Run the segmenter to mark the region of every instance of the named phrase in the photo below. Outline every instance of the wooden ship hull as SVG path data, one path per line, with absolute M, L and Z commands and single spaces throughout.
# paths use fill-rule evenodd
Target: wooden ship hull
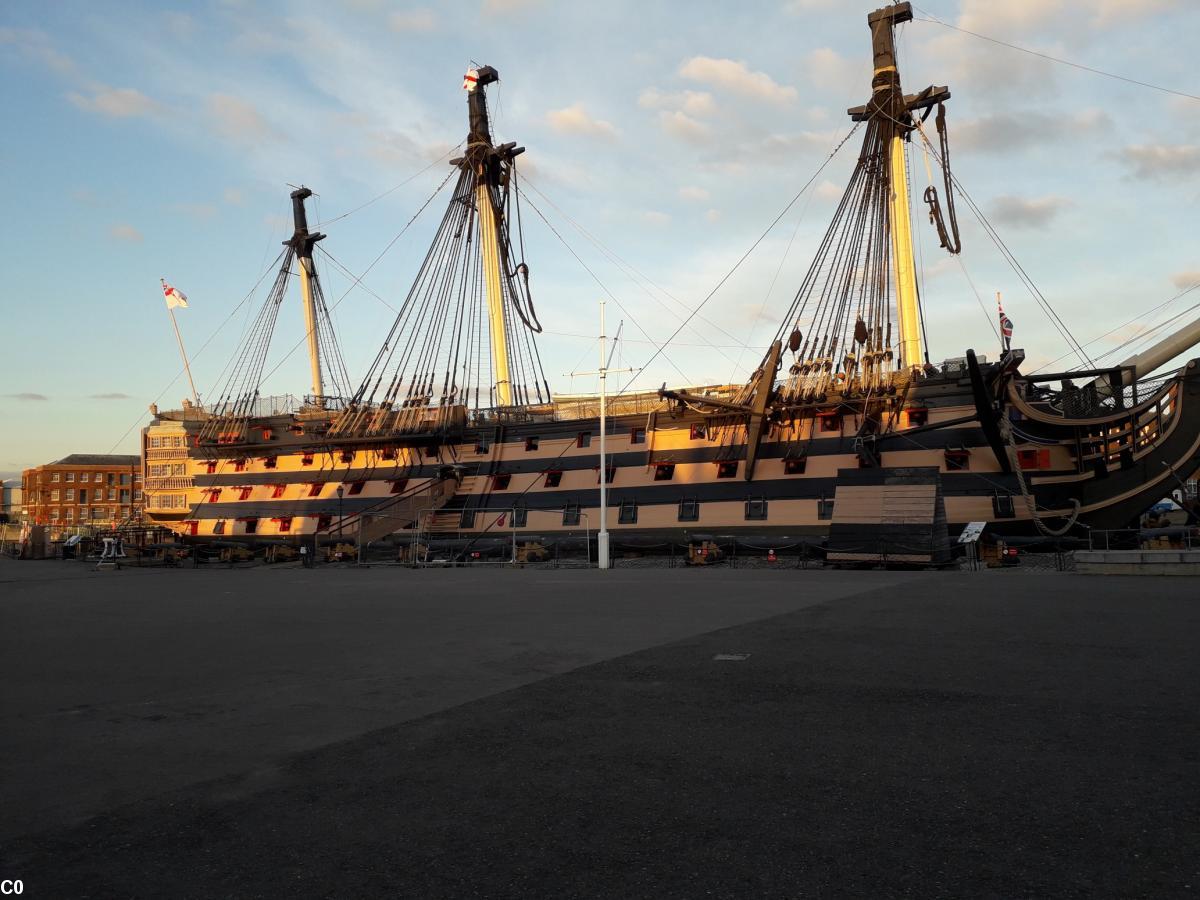
M 1200 369 L 1194 361 L 1140 402 L 1104 414 L 1071 418 L 1020 396 L 1029 384 L 985 366 L 980 374 L 999 387 L 1005 415 L 1016 413 L 1019 433 L 1009 446 L 997 430 L 991 440 L 978 410 L 998 400 L 988 382 L 977 397 L 966 369 L 927 379 L 910 393 L 904 407 L 886 411 L 887 424 L 874 441 L 862 442 L 863 404 L 850 399 L 816 405 L 788 421 L 767 423 L 747 479 L 747 424 L 733 416 L 705 415 L 641 397 L 645 410 L 615 413 L 608 418 L 609 491 L 607 525 L 617 543 L 689 542 L 707 534 L 770 540 L 825 537 L 835 519 L 840 473 L 865 467 L 937 470 L 951 532 L 972 521 L 986 521 L 997 534 L 1038 536 L 1037 519 L 1055 528 L 1071 518 L 1088 528 L 1123 528 L 1174 487 L 1173 474 L 1194 471 L 1200 458 Z M 599 417 L 551 409 L 528 421 L 463 420 L 452 438 L 439 433 L 329 441 L 321 436 L 331 419 L 290 414 L 252 419 L 245 442 L 198 446 L 202 421 L 162 416 L 144 432 L 148 517 L 187 538 L 274 541 L 317 535 L 322 540 L 376 540 L 395 533 L 398 540 L 556 537 L 599 528 Z M 1025 502 L 1021 479 L 1036 505 Z

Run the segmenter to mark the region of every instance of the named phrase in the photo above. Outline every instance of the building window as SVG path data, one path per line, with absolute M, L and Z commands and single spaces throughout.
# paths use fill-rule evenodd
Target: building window
M 277 466 L 277 459 L 273 456 L 265 457 L 263 462 L 264 468 L 269 469 L 275 469 Z
M 129 485 L 131 482 L 131 475 L 127 473 L 120 475 L 119 483 L 122 485 Z
M 693 424 L 690 428 L 690 439 L 693 440 L 706 439 L 706 426 L 703 424 Z
M 580 508 L 578 502 L 569 502 L 563 507 L 562 526 L 578 526 L 580 522 Z
M 489 451 L 489 445 L 486 439 L 481 438 L 476 443 L 474 447 L 474 451 L 476 455 L 486 455 Z
M 107 473 L 106 478 L 106 482 L 109 486 L 115 484 L 115 473 Z
M 522 528 L 527 526 L 528 510 L 524 505 L 519 505 L 513 508 L 512 519 L 513 528 Z
M 675 463 L 660 463 L 655 466 L 654 481 L 665 481 L 672 480 L 674 475 L 675 467 Z
M 732 478 L 736 477 L 738 469 L 738 461 L 721 461 L 717 463 L 717 478 Z
M 619 509 L 618 524 L 636 524 L 637 520 L 637 505 L 636 500 L 621 500 Z
M 302 454 L 302 466 L 310 466 L 314 463 L 314 458 L 313 454 L 309 453 Z
M 245 459 L 237 459 L 234 464 L 234 468 L 235 472 L 242 472 L 246 470 L 246 466 L 247 464 Z
M 683 522 L 694 522 L 699 520 L 699 501 L 695 499 L 681 499 L 679 502 L 678 517 L 678 521 Z
M 134 503 L 141 503 L 143 499 L 143 494 L 141 490 L 136 490 L 134 493 Z
M 438 454 L 438 447 L 435 445 L 431 445 L 424 448 L 424 456 L 427 458 L 437 458 Z
M 745 520 L 767 520 L 768 503 L 765 498 L 751 498 L 746 500 L 745 505 Z
M 496 491 L 503 491 L 508 489 L 510 484 L 512 475 L 509 473 L 498 473 L 493 476 L 492 483 L 492 489 Z
M 217 467 L 217 461 L 209 461 L 206 465 L 207 474 L 211 475 L 216 473 Z
M 928 409 L 915 407 L 906 410 L 906 418 L 908 427 L 920 427 L 925 426 L 928 422 Z
M 834 500 L 822 497 L 817 500 L 817 516 L 818 520 L 831 520 L 833 515 Z
M 475 525 L 476 511 L 469 509 L 465 509 L 461 512 L 459 525 L 460 529 L 473 529 Z
M 539 438 L 535 436 L 531 437 L 527 437 L 525 443 L 525 448 L 526 452 L 531 452 L 539 449 Z
M 592 435 L 590 431 L 578 432 L 577 439 L 577 448 L 585 448 L 590 447 Z
M 340 456 L 340 458 L 343 463 L 349 463 L 353 462 L 354 456 L 354 452 L 350 450 L 342 450 Z
M 67 502 L 75 502 L 75 489 L 67 489 L 65 493 L 65 498 Z
M 122 489 L 120 492 L 120 502 L 127 505 L 130 501 L 130 491 L 127 489 Z
M 58 502 L 60 499 L 60 492 L 57 488 L 51 491 L 51 502 Z
M 549 488 L 555 488 L 559 486 L 563 476 L 563 472 L 555 470 L 547 472 L 545 478 L 544 487 Z
M 66 482 L 71 483 L 75 482 L 75 473 L 71 472 L 65 473 L 65 478 Z
M 784 473 L 790 475 L 804 474 L 806 467 L 806 457 L 795 457 L 793 458 L 788 458 L 784 460 Z
M 110 488 L 107 493 L 107 500 L 113 501 L 117 500 L 117 493 L 116 489 L 112 489 Z
M 92 496 L 93 502 L 98 502 L 104 500 L 104 492 L 102 488 L 93 489 Z
M 610 462 L 606 467 L 606 475 L 605 484 L 611 484 L 614 482 L 616 473 L 616 465 Z M 597 483 L 599 483 L 599 471 L 597 468 Z
M 1015 518 L 1015 512 L 1012 495 L 996 492 L 993 496 L 993 509 L 994 513 L 997 518 Z
M 640 444 L 645 443 L 645 437 L 646 435 L 645 428 L 641 427 L 633 427 L 630 431 L 630 444 Z
M 365 486 L 366 481 L 356 481 L 349 484 L 348 495 L 356 495 L 361 494 Z
M 247 500 L 250 498 L 253 488 L 250 486 L 244 486 L 239 489 L 239 500 Z
M 250 517 L 245 519 L 245 534 L 256 534 L 258 523 L 258 517 Z
M 79 521 L 82 522 L 89 518 L 89 511 L 88 507 L 80 507 L 79 512 Z
M 225 534 L 226 520 L 217 520 L 213 527 L 213 535 Z
M 92 520 L 96 520 L 103 519 L 106 513 L 104 509 L 100 507 L 91 507 L 91 516 Z
M 323 488 L 325 483 L 321 482 L 316 483 L 310 483 L 309 488 L 308 497 L 314 497 L 319 496 Z
M 386 448 L 379 452 L 381 457 L 384 460 L 396 460 L 397 456 L 397 450 L 394 448 Z
M 272 486 L 272 498 L 277 499 L 283 497 L 286 485 L 282 484 L 277 484 Z
M 408 480 L 407 478 L 402 478 L 391 481 L 390 488 L 390 494 L 398 494 L 403 492 L 407 486 Z
M 290 532 L 292 524 L 292 516 L 286 516 L 279 519 L 279 532 L 282 533 Z
M 60 510 L 56 508 L 50 510 L 50 521 L 58 521 L 60 514 Z
M 317 531 L 323 531 L 327 530 L 331 527 L 332 521 L 332 516 L 328 515 L 319 515 L 318 518 Z
M 73 521 L 74 515 L 74 508 L 67 508 L 64 513 L 64 517 L 67 522 Z
M 59 483 L 61 478 L 60 473 L 54 472 L 51 477 L 51 481 L 55 483 Z
M 221 496 L 222 490 L 221 488 L 213 488 L 208 491 L 207 499 L 211 502 L 217 502 Z

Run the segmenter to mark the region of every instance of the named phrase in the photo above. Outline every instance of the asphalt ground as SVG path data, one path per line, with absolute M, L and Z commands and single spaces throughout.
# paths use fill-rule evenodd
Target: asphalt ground
M 22 878 L 26 897 L 891 897 L 1165 897 L 1200 893 L 1200 586 L 1196 579 L 1091 577 L 1065 574 L 699 570 L 577 571 L 322 569 L 92 571 L 80 563 L 0 563 L 0 878 Z

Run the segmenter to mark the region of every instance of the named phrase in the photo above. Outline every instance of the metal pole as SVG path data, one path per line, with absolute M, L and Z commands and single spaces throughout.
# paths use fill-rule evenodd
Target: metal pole
M 168 310 L 184 365 L 194 403 L 199 407 L 199 399 L 190 369 L 190 364 L 186 355 L 180 332 L 178 328 L 176 318 L 172 307 L 168 307 Z
M 339 502 L 338 517 L 338 545 L 342 544 L 343 528 L 343 500 L 344 488 L 340 485 L 336 488 L 337 497 Z
M 606 449 L 606 382 L 607 368 L 605 354 L 606 335 L 605 330 L 605 301 L 600 300 L 600 338 L 599 343 L 600 365 L 599 371 L 600 387 L 599 397 L 600 405 L 600 521 L 598 533 L 598 547 L 597 564 L 599 569 L 609 569 L 609 536 L 607 528 L 607 486 Z

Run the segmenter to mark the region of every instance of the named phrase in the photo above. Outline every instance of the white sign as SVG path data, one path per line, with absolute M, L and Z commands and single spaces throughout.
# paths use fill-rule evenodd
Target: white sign
M 980 537 L 987 523 L 985 522 L 970 522 L 963 530 L 958 539 L 958 543 L 963 544 L 970 544 L 976 542 Z

